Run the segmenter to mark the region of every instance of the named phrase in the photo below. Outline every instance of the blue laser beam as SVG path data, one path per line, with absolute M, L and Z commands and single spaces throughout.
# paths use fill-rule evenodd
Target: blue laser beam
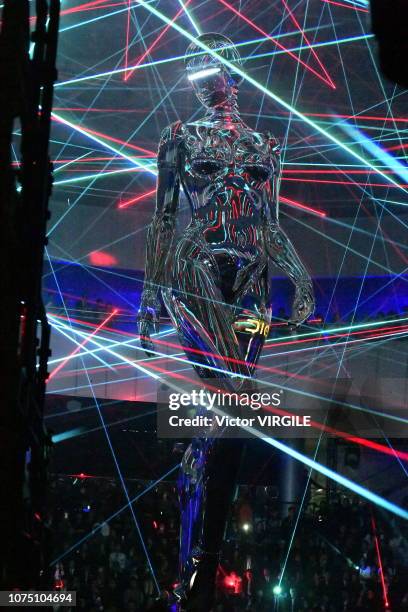
M 375 142 L 369 138 L 360 130 L 343 119 L 343 122 L 339 124 L 339 128 L 343 130 L 353 139 L 355 143 L 360 145 L 377 159 L 387 168 L 391 170 L 407 184 L 408 184 L 408 167 L 403 164 L 388 152 Z
M 160 587 L 158 583 L 147 547 L 144 540 L 142 532 L 133 507 L 130 501 L 129 493 L 111 440 L 109 434 L 106 424 L 89 375 L 84 363 L 83 362 L 83 367 L 98 414 L 112 457 L 122 488 L 129 505 L 129 507 L 133 520 L 138 535 L 156 588 L 160 595 Z M 46 248 L 46 252 L 51 267 L 57 288 L 69 322 L 70 321 L 63 296 L 50 257 Z
M 218 53 L 192 35 L 155 8 L 143 0 L 137 0 L 140 4 L 157 17 L 174 29 L 180 34 L 195 44 L 228 68 L 234 71 L 246 81 L 265 94 L 287 110 L 303 120 L 307 125 L 315 130 L 334 143 L 349 154 L 372 169 L 386 181 L 391 183 L 406 193 L 408 193 L 401 185 L 390 176 L 384 173 L 377 167 L 335 136 L 323 128 L 300 111 L 274 93 L 238 67 L 230 62 Z
M 52 561 L 51 560 L 50 566 L 52 566 L 59 562 L 71 552 L 75 550 L 83 543 L 102 529 L 103 525 L 110 522 L 154 488 L 169 476 L 177 469 L 179 468 L 179 464 L 177 464 L 162 476 L 153 482 L 141 492 L 118 510 L 105 519 L 101 524 L 95 527 L 87 534 L 75 543 L 63 553 Z
M 267 444 L 281 451 L 307 466 L 339 484 L 376 505 L 404 519 L 408 519 L 408 511 L 399 506 L 340 474 L 313 459 L 301 453 L 281 442 L 271 437 L 266 437 L 254 427 L 248 426 L 241 427 Z M 213 408 L 213 410 L 223 416 L 227 416 L 227 414 L 217 408 Z

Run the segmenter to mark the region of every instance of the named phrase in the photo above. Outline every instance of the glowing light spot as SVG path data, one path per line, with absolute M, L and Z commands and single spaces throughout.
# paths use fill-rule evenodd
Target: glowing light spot
M 94 251 L 89 254 L 89 262 L 93 265 L 107 267 L 112 267 L 118 264 L 117 258 L 110 254 L 106 252 L 102 251 Z
M 187 77 L 189 81 L 194 81 L 220 72 L 220 68 L 213 67 L 213 68 L 204 69 L 191 74 Z

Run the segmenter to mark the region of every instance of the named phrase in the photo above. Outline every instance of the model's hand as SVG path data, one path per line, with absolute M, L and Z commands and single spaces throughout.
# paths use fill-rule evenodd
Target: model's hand
M 315 302 L 313 288 L 311 281 L 297 283 L 296 287 L 294 300 L 292 308 L 292 315 L 289 324 L 296 325 L 297 326 L 304 322 L 313 312 L 315 307 Z
M 138 330 L 142 347 L 148 356 L 151 356 L 154 349 L 153 343 L 151 339 L 151 334 L 159 331 L 160 313 L 161 308 L 160 301 L 153 295 L 148 292 L 144 292 L 142 296 L 140 308 L 137 316 Z

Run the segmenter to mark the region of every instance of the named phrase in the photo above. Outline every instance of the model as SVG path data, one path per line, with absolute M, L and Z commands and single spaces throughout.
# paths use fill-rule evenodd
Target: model
M 159 291 L 186 353 L 201 378 L 216 378 L 218 383 L 237 391 L 250 381 L 267 335 L 271 318 L 270 288 L 268 265 L 270 259 L 287 274 L 296 287 L 290 324 L 299 325 L 313 313 L 314 303 L 312 281 L 289 239 L 279 225 L 278 196 L 281 171 L 278 143 L 271 134 L 253 131 L 241 119 L 238 108 L 237 95 L 241 77 L 217 58 L 194 43 L 185 52 L 187 77 L 206 112 L 202 119 L 189 123 L 176 122 L 162 132 L 158 153 L 158 176 L 156 209 L 148 231 L 144 288 L 138 318 L 142 346 L 147 351 L 153 351 L 152 331 L 157 331 L 160 315 Z M 209 612 L 213 606 L 215 577 L 228 513 L 231 506 L 242 450 L 242 440 L 217 438 L 194 440 L 184 455 L 179 483 L 181 510 L 180 571 L 181 586 L 178 592 L 180 609 Z M 198 40 L 234 67 L 242 66 L 239 53 L 231 41 L 223 35 L 210 33 L 201 35 Z M 181 188 L 191 208 L 191 223 L 174 244 L 175 225 Z

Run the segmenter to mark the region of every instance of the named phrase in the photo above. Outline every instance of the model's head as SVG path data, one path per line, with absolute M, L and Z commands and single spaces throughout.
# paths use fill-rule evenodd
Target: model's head
M 201 47 L 195 43 L 191 43 L 186 52 L 185 61 L 187 76 L 193 87 L 198 98 L 203 105 L 209 108 L 221 107 L 228 103 L 233 103 L 236 98 L 238 85 L 243 80 L 232 67 L 228 67 Z M 233 66 L 241 67 L 241 58 L 232 41 L 225 36 L 215 33 L 207 33 L 199 36 L 197 40 L 226 60 Z

